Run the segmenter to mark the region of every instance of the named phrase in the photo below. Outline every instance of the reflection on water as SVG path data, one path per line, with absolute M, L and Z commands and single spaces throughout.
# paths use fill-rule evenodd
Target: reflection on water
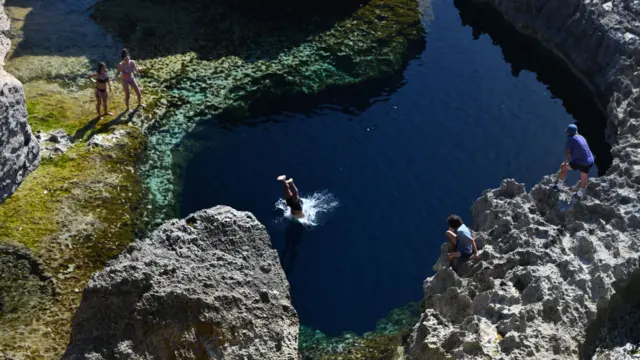
M 292 268 L 298 255 L 298 248 L 302 240 L 305 230 L 304 225 L 301 223 L 296 221 L 292 221 L 287 224 L 285 235 L 285 245 L 281 255 L 281 262 L 286 275 L 290 277 Z

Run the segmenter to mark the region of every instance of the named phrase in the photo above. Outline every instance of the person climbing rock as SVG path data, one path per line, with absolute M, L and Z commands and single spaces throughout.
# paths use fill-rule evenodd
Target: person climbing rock
M 95 94 L 96 98 L 96 109 L 98 118 L 107 115 L 112 115 L 114 114 L 108 111 L 108 97 L 107 84 L 111 92 L 111 85 L 110 80 L 108 75 L 108 71 L 104 62 L 100 62 L 95 73 L 89 75 L 88 78 L 96 84 Z M 104 109 L 104 114 L 100 111 L 101 105 Z
M 464 224 L 459 216 L 453 214 L 448 216 L 447 221 L 449 228 L 446 232 L 446 236 L 449 242 L 449 252 L 448 254 L 450 263 L 452 266 L 455 259 L 459 258 L 463 260 L 468 260 L 473 254 L 474 260 L 478 261 L 478 249 L 475 240 L 472 236 L 470 229 Z
M 303 218 L 304 216 L 302 207 L 303 203 L 299 196 L 298 191 L 293 181 L 293 178 L 286 179 L 286 175 L 282 175 L 277 178 L 277 180 L 282 182 L 284 189 L 284 195 L 286 202 L 287 206 L 289 206 L 291 210 L 291 214 L 298 218 Z
M 129 53 L 127 49 L 122 49 L 121 54 L 122 62 L 119 63 L 117 69 L 116 78 L 122 72 L 122 84 L 125 95 L 126 110 L 129 111 L 130 107 L 130 88 L 132 88 L 136 94 L 138 103 L 138 106 L 145 108 L 145 105 L 141 103 L 141 92 L 139 86 L 135 80 L 134 73 L 140 71 L 135 62 L 130 59 Z
M 580 171 L 581 180 L 579 189 L 574 195 L 574 197 L 579 198 L 583 196 L 588 180 L 588 173 L 594 163 L 594 158 L 585 138 L 578 134 L 578 129 L 576 125 L 571 124 L 567 127 L 566 132 L 568 137 L 566 145 L 566 155 L 565 160 L 560 167 L 561 169 L 558 182 L 552 188 L 557 191 L 561 190 L 569 170 L 576 170 Z

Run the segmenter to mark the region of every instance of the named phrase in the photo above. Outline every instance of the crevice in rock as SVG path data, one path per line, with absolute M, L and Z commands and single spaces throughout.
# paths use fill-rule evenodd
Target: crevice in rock
M 616 292 L 605 305 L 599 308 L 595 319 L 587 326 L 585 339 L 580 348 L 580 359 L 591 359 L 595 356 L 611 351 L 619 351 L 628 344 L 633 344 L 637 349 L 640 345 L 640 300 L 640 271 L 636 271 L 632 277 L 615 283 Z

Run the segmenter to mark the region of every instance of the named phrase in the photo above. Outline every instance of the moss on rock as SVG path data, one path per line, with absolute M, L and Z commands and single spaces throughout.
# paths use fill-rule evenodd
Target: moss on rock
M 37 307 L 23 307 L 19 313 L 0 312 L 3 325 L 0 329 L 0 350 L 8 355 L 27 354 L 27 358 L 54 358 L 61 354 L 68 341 L 72 315 L 80 300 L 81 291 L 93 272 L 103 267 L 107 260 L 115 256 L 127 245 L 133 241 L 137 230 L 135 215 L 142 197 L 141 184 L 134 169 L 144 138 L 136 127 L 127 126 L 109 148 L 90 147 L 83 143 L 77 144 L 68 153 L 43 161 L 40 166 L 23 184 L 15 194 L 0 206 L 0 244 L 17 243 L 26 247 L 40 260 L 55 282 L 55 296 L 44 294 Z
M 330 337 L 317 330 L 301 326 L 299 346 L 303 360 L 402 360 L 404 341 L 414 326 L 419 321 L 422 302 L 415 302 L 393 310 L 384 318 L 379 320 L 375 331 L 365 333 L 361 337 L 353 333 L 346 333 L 338 337 Z
M 308 16 L 283 26 L 282 15 L 259 17 L 269 24 L 237 16 L 224 19 L 226 28 L 235 30 L 231 33 L 216 33 L 217 40 L 192 32 L 203 27 L 192 19 L 203 17 L 198 7 L 209 3 L 194 1 L 176 11 L 173 5 L 158 1 L 151 7 L 147 1 L 106 0 L 97 5 L 98 22 L 117 33 L 132 31 L 127 40 L 143 59 L 138 62 L 144 70 L 140 78 L 148 108 L 132 118 L 122 116 L 96 119 L 94 89 L 85 78 L 95 60 L 105 60 L 113 66 L 120 44 L 116 37 L 108 37 L 82 13 L 66 11 L 64 2 L 50 2 L 34 8 L 12 8 L 14 52 L 6 68 L 24 82 L 31 125 L 35 131 L 65 130 L 76 141 L 67 153 L 44 160 L 13 196 L 0 205 L 0 244 L 24 247 L 51 277 L 50 283 L 39 278 L 25 279 L 23 293 L 0 283 L 0 292 L 15 294 L 0 313 L 0 356 L 35 359 L 59 357 L 68 341 L 71 318 L 79 302 L 81 292 L 90 276 L 148 228 L 140 217 L 146 212 L 160 219 L 175 214 L 175 200 L 179 193 L 180 170 L 190 154 L 173 155 L 184 151 L 182 139 L 199 121 L 213 117 L 238 120 L 255 113 L 257 104 L 299 95 L 311 95 L 397 73 L 425 45 L 417 0 L 373 0 L 354 10 L 329 17 Z M 361 337 L 348 336 L 349 359 L 375 359 L 371 353 L 391 354 L 397 347 L 400 332 L 394 327 Z M 60 30 L 63 44 L 48 44 L 41 32 L 56 22 L 69 25 Z M 118 115 L 124 108 L 120 84 L 113 83 L 110 110 Z M 25 263 L 17 261 L 10 268 L 0 268 L 0 274 L 17 278 L 26 271 Z M 118 11 L 145 5 L 145 11 L 128 11 L 128 15 L 141 18 L 121 18 Z M 29 20 L 37 23 L 35 32 L 22 34 Z M 159 20 L 158 14 L 170 18 L 180 15 L 180 23 Z M 239 9 L 228 8 L 216 15 L 232 14 Z M 76 44 L 76 37 L 81 35 L 87 43 Z M 348 354 L 328 352 L 327 356 Z M 153 201 L 147 206 L 147 193 Z M 188 144 L 191 153 L 196 144 Z M 330 349 L 319 345 L 315 349 Z M 94 1 L 82 0 L 85 5 Z

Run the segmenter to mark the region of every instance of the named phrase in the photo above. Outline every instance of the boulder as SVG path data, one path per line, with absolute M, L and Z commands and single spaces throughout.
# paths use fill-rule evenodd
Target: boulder
M 182 220 L 171 220 L 160 227 L 145 240 L 134 243 L 103 270 L 93 275 L 83 293 L 81 303 L 74 317 L 71 341 L 62 359 L 263 359 L 298 360 L 298 316 L 291 304 L 287 280 L 265 229 L 252 214 L 220 206 L 198 212 Z
M 26 101 L 23 87 L 21 83 L 3 69 L 4 59 L 10 48 L 11 43 L 5 34 L 9 29 L 9 19 L 4 13 L 4 0 L 0 0 L 0 203 L 6 198 L 15 192 L 26 176 L 38 166 L 40 159 L 40 151 L 38 142 L 32 134 L 27 120 Z

